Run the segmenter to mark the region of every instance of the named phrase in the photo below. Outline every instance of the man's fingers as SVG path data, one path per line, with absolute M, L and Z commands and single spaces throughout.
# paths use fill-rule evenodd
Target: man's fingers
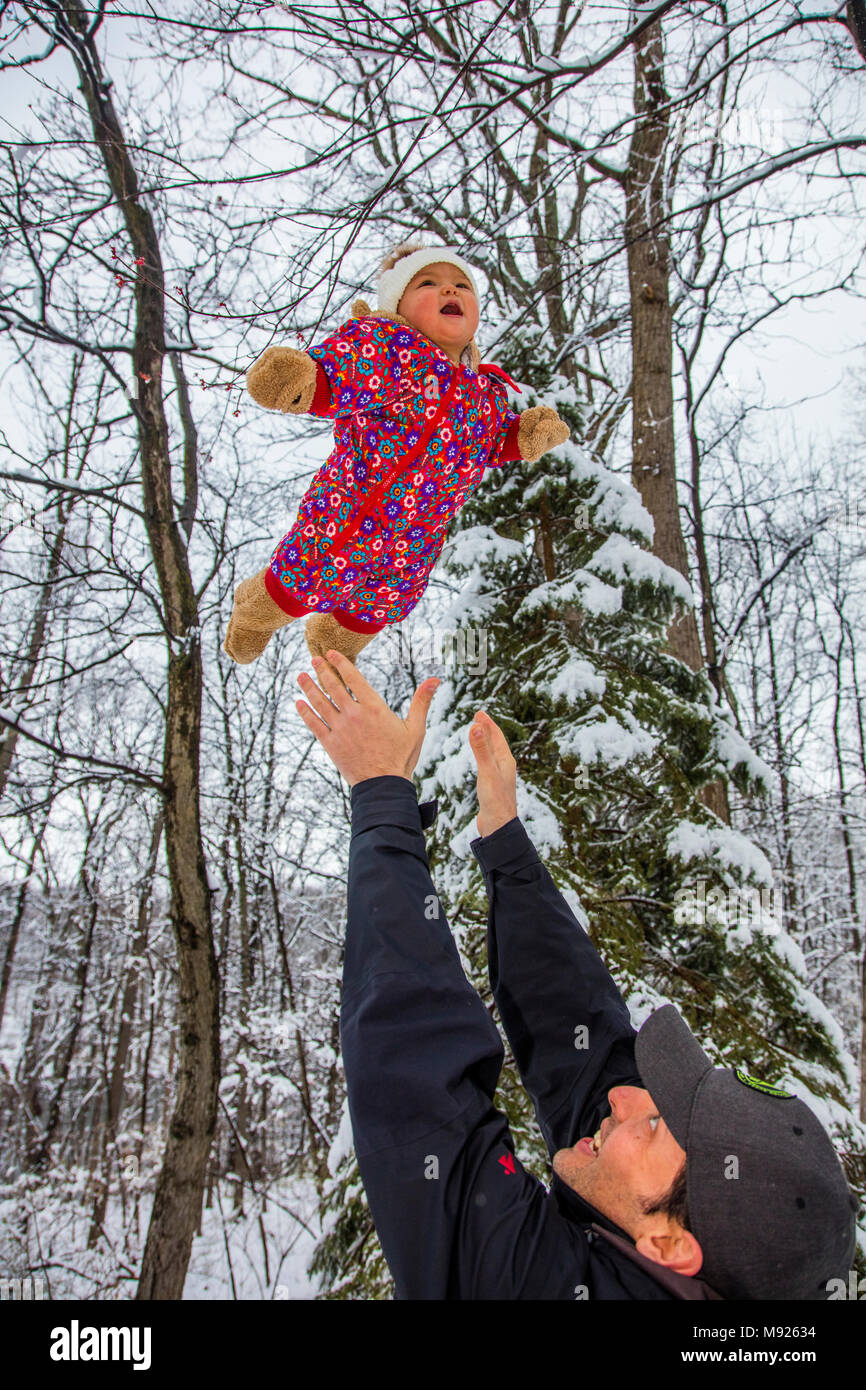
M 374 700 L 386 704 L 382 696 L 367 681 L 355 665 L 344 654 L 334 649 L 328 649 L 325 654 L 326 658 L 335 668 L 351 691 L 357 701 L 365 703 Z
M 477 756 L 483 758 L 488 757 L 490 752 L 489 745 L 489 735 L 483 724 L 477 720 L 477 718 L 470 731 L 470 743 Z
M 481 710 L 476 713 L 476 719 L 480 727 L 484 729 L 488 737 L 491 749 L 498 762 L 502 758 L 512 758 L 512 754 L 504 734 L 501 729 L 491 717 L 485 711 Z
M 325 747 L 325 738 L 331 733 L 331 729 L 305 701 L 296 700 L 295 705 L 304 722 L 320 743 Z
M 332 701 L 327 698 L 307 673 L 303 671 L 298 677 L 298 681 L 308 702 L 308 709 L 311 705 L 314 712 L 318 715 L 324 724 L 331 728 L 331 719 L 338 711 Z
M 313 664 L 316 676 L 322 688 L 326 691 L 332 702 L 338 709 L 342 708 L 341 697 L 343 702 L 350 701 L 351 697 L 345 687 L 341 682 L 330 659 L 341 654 L 330 651 L 327 659 L 313 659 Z
M 406 725 L 413 729 L 424 729 L 431 702 L 440 684 L 438 678 L 433 678 L 422 683 L 415 691 L 405 721 Z

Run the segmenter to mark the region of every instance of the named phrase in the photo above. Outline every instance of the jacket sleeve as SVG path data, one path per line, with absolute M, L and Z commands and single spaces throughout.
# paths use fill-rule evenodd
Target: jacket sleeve
M 467 980 L 430 876 L 422 829 L 436 803 L 419 808 L 413 784 L 406 778 L 382 775 L 353 786 L 347 922 L 341 1014 L 341 1039 L 355 1152 L 376 1229 L 400 1299 L 574 1299 L 576 1287 L 587 1280 L 589 1248 L 584 1231 L 563 1219 L 542 1182 L 525 1171 L 515 1156 L 506 1117 L 492 1102 L 504 1055 L 499 1034 L 481 1000 Z
M 331 337 L 307 350 L 308 355 L 317 365 L 317 382 L 314 412 L 324 418 L 337 419 L 359 412 L 377 410 L 401 399 L 409 393 L 418 356 L 418 335 L 404 331 L 392 321 L 370 318 L 350 319 Z M 320 372 L 324 374 L 330 388 L 327 399 L 322 385 Z
M 516 461 L 522 458 L 518 443 L 518 433 L 520 419 L 519 415 L 514 415 L 513 419 L 507 424 L 506 432 L 500 449 L 493 466 L 500 466 L 507 462 Z
M 518 817 L 492 834 L 470 842 L 483 872 L 489 900 L 488 959 L 491 988 L 524 1085 L 532 1100 L 550 1154 L 593 1134 L 610 1109 L 606 1092 L 617 1084 L 643 1085 L 634 1063 L 634 1032 L 624 1000 L 588 936 L 545 868 Z
M 509 461 L 521 459 L 517 441 L 520 416 L 508 404 L 506 389 L 501 379 L 493 378 L 493 382 L 488 390 L 488 396 L 495 421 L 494 435 L 487 467 L 498 467 Z

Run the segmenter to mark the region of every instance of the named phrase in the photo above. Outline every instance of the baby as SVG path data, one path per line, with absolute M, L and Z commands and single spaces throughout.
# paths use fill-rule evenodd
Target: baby
M 420 601 L 453 519 L 481 483 L 485 469 L 519 458 L 533 460 L 569 437 L 568 427 L 550 407 L 535 407 L 517 416 L 508 406 L 506 382 L 520 390 L 501 368 L 480 362 L 474 336 L 480 317 L 473 268 L 451 248 L 403 244 L 382 263 L 376 312 L 360 299 L 353 306 L 353 315 L 334 336 L 305 352 L 285 347 L 269 347 L 248 372 L 247 386 L 255 401 L 268 408 L 296 414 L 310 413 L 335 421 L 335 447 L 303 497 L 294 527 L 279 544 L 268 567 L 238 586 L 223 649 L 239 664 L 249 663 L 261 654 L 274 631 L 295 619 L 310 615 L 304 631 L 311 654 L 323 656 L 332 647 L 353 660 L 382 628 L 404 620 Z

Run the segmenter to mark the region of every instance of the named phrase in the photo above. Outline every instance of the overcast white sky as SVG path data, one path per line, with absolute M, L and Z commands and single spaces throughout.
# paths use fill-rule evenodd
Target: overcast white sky
M 840 292 L 808 306 L 794 305 L 780 312 L 763 331 L 769 342 L 764 348 L 753 335 L 731 353 L 729 376 L 746 388 L 763 382 L 766 402 L 774 407 L 774 428 L 791 430 L 792 437 L 821 446 L 844 432 L 852 403 L 851 371 L 866 363 L 866 319 L 861 302 Z M 799 74 L 781 74 L 768 84 L 764 78 L 735 120 L 745 140 L 759 136 L 765 141 L 768 155 L 777 154 L 795 135 L 797 100 L 802 96 Z M 46 86 L 60 76 L 67 88 L 74 86 L 70 58 L 60 53 L 48 62 L 5 72 L 0 107 L 0 138 L 13 140 L 25 134 L 44 139 L 44 130 L 27 108 L 44 94 Z M 141 48 L 132 41 L 130 27 L 113 16 L 103 30 L 111 42 L 105 64 L 119 82 L 123 79 L 124 58 L 141 56 Z M 831 225 L 820 249 L 830 261 L 845 238 L 850 238 L 850 228 L 834 234 Z M 846 152 L 844 156 L 848 168 L 866 165 L 866 152 Z M 822 182 L 813 184 L 815 200 L 822 196 Z M 141 64 L 136 64 L 138 81 L 142 76 Z

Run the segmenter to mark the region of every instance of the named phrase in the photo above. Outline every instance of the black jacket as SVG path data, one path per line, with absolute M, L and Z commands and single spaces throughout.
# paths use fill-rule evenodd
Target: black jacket
M 423 833 L 438 813 L 435 800 L 419 807 L 413 783 L 400 776 L 377 776 L 356 784 L 351 793 L 352 825 L 348 883 L 348 916 L 341 1015 L 342 1049 L 356 1156 L 378 1235 L 400 1299 L 639 1300 L 718 1297 L 700 1280 L 669 1273 L 639 1254 L 628 1236 L 554 1175 L 549 1190 L 517 1161 L 506 1117 L 492 1102 L 504 1057 L 500 1036 L 482 1001 L 467 980 L 431 878 Z M 488 951 L 491 986 L 510 1045 L 551 1155 L 595 1131 L 610 1110 L 606 1094 L 614 1084 L 643 1085 L 634 1065 L 634 1033 L 624 1001 L 589 938 L 542 864 L 519 818 L 470 844 L 483 872 L 489 899 Z M 575 1048 L 576 1028 L 586 1025 L 591 1046 Z

